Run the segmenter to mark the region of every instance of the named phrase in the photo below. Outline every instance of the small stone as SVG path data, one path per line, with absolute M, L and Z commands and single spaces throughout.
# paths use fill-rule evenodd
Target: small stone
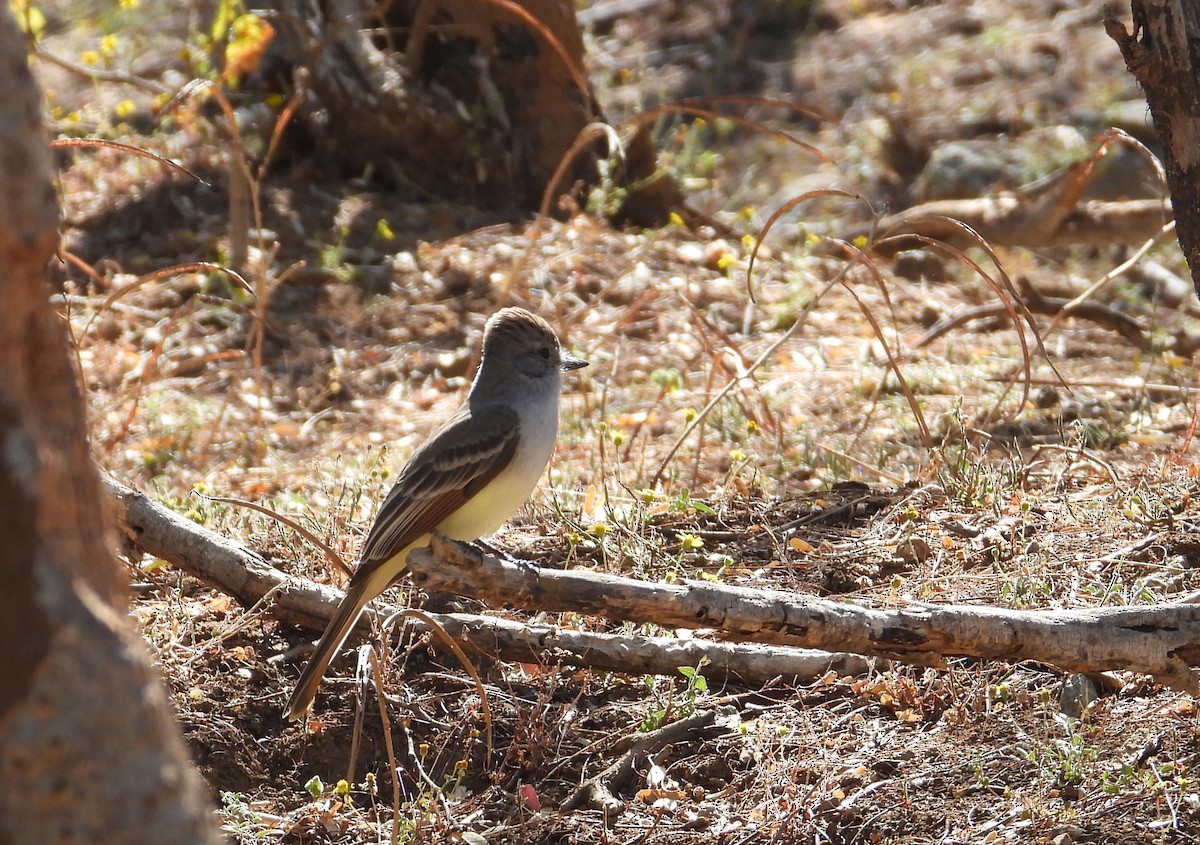
M 1088 841 L 1091 838 L 1085 830 L 1077 825 L 1071 824 L 1066 824 L 1058 827 L 1050 831 L 1051 841 L 1056 845 L 1072 845 L 1076 842 Z
M 1085 709 L 1100 696 L 1095 684 L 1086 674 L 1074 674 L 1064 679 L 1059 696 L 1059 703 L 1061 712 L 1076 719 L 1080 718 Z
M 725 269 L 722 265 L 726 255 L 737 258 L 728 242 L 719 239 L 709 243 L 705 248 L 703 260 L 704 266 L 709 269 L 722 271 Z
M 676 251 L 677 258 L 682 262 L 693 265 L 699 265 L 703 263 L 705 259 L 705 249 L 701 244 L 694 242 L 688 242 L 679 245 Z
M 895 551 L 895 557 L 906 565 L 913 566 L 920 564 L 927 560 L 932 552 L 930 545 L 924 538 L 914 536 L 905 539 L 898 544 Z
M 945 282 L 947 278 L 946 266 L 942 257 L 928 250 L 919 249 L 901 251 L 895 257 L 893 263 L 893 272 L 899 277 L 915 281 Z
M 1040 387 L 1035 391 L 1033 396 L 1034 402 L 1039 409 L 1049 409 L 1060 403 L 1060 396 L 1058 391 L 1055 387 L 1047 385 Z
M 392 259 L 392 268 L 395 273 L 400 274 L 415 273 L 419 268 L 416 258 L 411 251 L 402 251 L 395 254 Z
M 1017 156 L 1010 143 L 992 139 L 970 139 L 949 142 L 934 149 L 925 167 L 915 183 L 918 199 L 923 202 L 945 199 L 973 198 L 989 194 L 997 185 L 1012 186 Z

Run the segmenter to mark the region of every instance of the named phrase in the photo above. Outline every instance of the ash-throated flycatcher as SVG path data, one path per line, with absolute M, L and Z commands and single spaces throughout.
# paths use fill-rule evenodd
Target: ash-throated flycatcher
M 427 545 L 433 529 L 461 541 L 472 541 L 495 532 L 528 498 L 546 467 L 556 441 L 561 372 L 585 367 L 588 363 L 564 351 L 548 322 L 522 309 L 508 306 L 491 317 L 485 328 L 481 361 L 465 402 L 444 426 L 414 453 L 384 501 L 366 539 L 357 568 L 348 585 L 347 592 L 300 677 L 284 712 L 290 721 L 307 714 L 328 665 L 349 634 L 366 604 L 403 577 L 409 551 Z

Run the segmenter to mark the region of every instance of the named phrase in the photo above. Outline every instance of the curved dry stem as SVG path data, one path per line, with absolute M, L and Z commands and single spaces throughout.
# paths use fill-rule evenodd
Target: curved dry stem
M 1047 361 L 1055 375 L 1059 375 L 1050 358 L 1032 315 L 1019 295 L 1012 281 L 995 251 L 983 236 L 970 226 L 958 219 L 942 215 L 935 215 L 916 219 L 936 219 L 947 223 L 960 230 L 967 239 L 971 241 L 988 255 L 999 276 L 999 281 L 961 250 L 941 240 L 922 235 L 885 236 L 878 242 L 882 244 L 899 239 L 914 239 L 945 252 L 971 269 L 983 278 L 1004 305 L 1016 330 L 1022 353 L 1022 397 L 1017 413 L 1023 408 L 1028 401 L 1032 379 L 1032 357 L 1023 325 L 1028 325 L 1033 334 L 1039 350 Z M 908 226 L 911 222 L 908 217 L 896 222 L 892 228 Z M 991 416 L 998 412 L 999 403 L 987 415 Z
M 173 97 L 164 105 L 162 111 L 167 113 L 202 92 L 211 93 L 221 109 L 234 140 L 240 143 L 240 135 L 235 114 L 231 104 L 217 83 L 211 80 L 201 79 L 193 79 L 177 91 Z
M 149 282 L 189 272 L 222 272 L 237 282 L 241 288 L 253 297 L 255 292 L 247 280 L 235 271 L 222 265 L 210 262 L 192 262 L 160 269 L 139 277 L 132 282 L 112 292 L 101 304 L 84 328 L 83 335 L 87 335 L 96 319 L 120 299 Z
M 40 42 L 30 38 L 33 54 L 37 57 L 72 73 L 94 82 L 105 82 L 126 84 L 154 95 L 171 95 L 171 89 L 154 80 L 123 72 L 83 66 L 46 51 Z
M 1100 303 L 1084 302 L 1071 315 L 1079 319 L 1093 322 L 1108 330 L 1115 332 L 1141 352 L 1150 353 L 1154 348 L 1154 343 L 1134 318 L 1109 306 Z M 960 311 L 932 327 L 914 344 L 915 348 L 924 347 L 948 333 L 973 321 L 1009 316 L 1004 305 L 989 304 Z M 1023 304 L 1031 311 L 1044 316 L 1057 317 L 1066 304 L 1066 300 L 1052 297 L 1038 297 Z M 1176 332 L 1175 345 L 1180 352 L 1190 354 L 1200 347 L 1196 339 L 1182 332 Z M 1070 392 L 1071 386 L 1060 377 L 1056 380 L 1048 383 L 1062 386 Z M 1011 381 L 1006 377 L 995 381 Z M 1088 382 L 1092 386 L 1097 386 L 1096 382 Z
M 866 256 L 860 249 L 816 294 L 786 331 L 774 341 L 742 372 L 730 379 L 709 401 L 686 426 L 661 462 L 651 481 L 650 486 L 658 485 L 666 469 L 688 437 L 700 426 L 716 406 L 742 379 L 751 377 L 781 346 L 792 338 L 806 322 L 824 295 L 836 285 L 843 282 L 850 270 Z M 775 214 L 759 235 L 759 243 L 769 227 L 779 217 Z M 831 195 L 854 196 L 838 191 L 831 191 Z
M 1114 127 L 1110 127 L 1092 138 L 1092 141 L 1099 145 L 1092 155 L 1097 158 L 1106 151 L 1108 146 L 1114 143 L 1119 143 L 1130 147 L 1141 154 L 1151 166 L 1159 183 L 1163 190 L 1164 197 L 1169 197 L 1168 185 L 1165 170 L 1160 159 L 1144 144 L 1121 129 Z
M 612 125 L 602 122 L 592 122 L 581 129 L 572 145 L 563 156 L 544 192 L 539 208 L 539 221 L 548 216 L 554 193 L 566 172 L 582 151 L 599 138 L 604 137 L 618 160 L 624 160 L 624 148 L 618 133 Z
M 232 498 L 212 496 L 193 490 L 192 494 L 207 501 L 247 508 L 268 516 L 292 529 L 312 545 L 320 550 L 330 562 L 340 569 L 348 576 L 353 575 L 353 571 L 333 548 L 295 521 L 273 510 L 249 501 Z
M 583 151 L 600 137 L 607 138 L 611 149 L 618 158 L 623 158 L 623 148 L 618 133 L 611 125 L 601 122 L 592 122 L 581 129 L 572 145 L 563 156 L 543 193 L 538 215 L 530 229 L 527 238 L 529 246 L 526 251 L 516 256 L 512 267 L 501 288 L 501 305 L 506 303 L 517 278 L 523 273 L 530 253 L 536 245 L 542 231 L 543 221 L 548 218 L 550 205 L 553 200 L 554 192 L 567 171 Z
M 846 244 L 851 254 L 850 259 L 821 289 L 806 306 L 790 327 L 761 353 L 750 365 L 724 385 L 685 427 L 660 464 L 651 482 L 652 486 L 658 484 L 666 469 L 688 437 L 702 424 L 709 413 L 742 379 L 752 376 L 771 355 L 798 332 L 825 294 L 836 285 L 843 283 L 852 268 L 860 262 L 870 262 L 865 252 Z M 788 201 L 775 211 L 759 231 L 747 267 L 747 288 L 750 299 L 754 301 L 752 277 L 755 258 L 767 234 L 783 215 L 808 199 L 826 197 L 840 197 L 859 200 L 871 207 L 866 198 L 837 189 L 822 189 L 805 193 Z M 907 393 L 913 403 L 924 438 L 930 437 L 928 430 L 910 389 Z M 877 219 L 876 214 L 872 224 L 872 237 Z M 902 375 L 897 373 L 900 380 L 907 387 Z M 888 350 L 889 361 L 893 360 Z M 830 240 L 840 244 L 845 242 Z
M 77 139 L 69 138 L 54 139 L 50 143 L 51 147 L 58 149 L 87 147 L 104 148 L 109 148 L 129 153 L 153 160 L 171 169 L 186 175 L 206 186 L 212 186 L 207 181 L 187 168 L 160 155 L 135 146 L 118 142 L 100 139 L 84 138 Z
M 844 276 L 841 284 L 857 304 L 870 325 L 886 356 L 888 368 L 893 372 L 920 429 L 923 443 L 927 449 L 933 445 L 933 438 L 917 399 L 901 370 L 900 359 L 892 351 L 880 324 L 871 310 L 854 291 Z M 888 302 L 886 291 L 886 284 L 879 269 L 865 252 L 852 244 L 835 238 L 825 239 L 849 254 L 852 263 L 861 262 L 873 276 Z
M 300 74 L 296 84 L 296 89 L 276 119 L 265 153 L 258 168 L 259 180 L 263 180 L 280 142 L 284 131 L 301 105 L 307 94 L 307 76 Z M 261 224 L 257 224 L 261 230 Z
M 715 346 L 707 342 L 707 332 L 717 336 L 725 346 L 725 351 L 733 355 L 739 368 L 744 372 L 750 361 L 745 350 L 726 332 L 713 322 L 704 312 L 680 292 L 675 290 L 676 297 L 684 308 L 688 310 L 706 346 L 706 350 L 716 363 L 720 363 L 720 353 Z M 765 398 L 760 395 L 754 396 L 746 395 L 746 400 L 752 403 L 756 401 L 761 413 L 761 417 L 757 416 L 747 408 L 743 409 L 747 418 L 751 419 L 763 428 L 782 436 L 782 429 L 771 410 Z
M 752 303 L 757 303 L 752 281 L 754 266 L 761 246 L 769 232 L 783 216 L 799 205 L 811 199 L 830 197 L 840 197 L 861 201 L 869 207 L 876 222 L 878 218 L 868 200 L 861 196 L 838 189 L 820 189 L 804 193 L 790 199 L 772 213 L 757 235 L 748 262 L 746 280 L 747 293 Z
M 995 293 L 1005 311 L 1015 328 L 1021 350 L 1022 395 L 1012 417 L 1018 416 L 1028 403 L 1032 382 L 1032 358 L 1025 333 L 1026 325 L 1032 331 L 1039 350 L 1054 373 L 1069 391 L 1069 387 L 1051 360 L 1032 314 L 1025 302 L 1012 287 L 1011 281 L 1006 274 L 1002 277 L 1006 287 L 1002 287 L 976 263 L 959 250 L 947 244 L 938 242 L 937 246 L 964 263 L 982 276 Z M 995 419 L 1015 380 L 1015 373 L 1006 379 L 1006 387 L 997 398 L 996 402 L 983 419 Z
M 386 752 L 391 776 L 393 797 L 393 818 L 391 842 L 395 845 L 398 841 L 400 812 L 401 808 L 401 791 L 398 766 L 393 745 L 392 733 L 383 691 L 382 668 L 377 654 L 372 648 L 369 653 L 370 657 L 370 665 L 375 687 L 377 704 L 379 711 Z M 349 781 L 353 783 L 352 776 Z
M 490 768 L 493 754 L 493 728 L 490 704 L 486 689 L 478 672 L 456 641 L 430 616 L 423 611 L 413 608 L 406 608 L 398 611 L 387 618 L 383 624 L 383 630 L 387 632 L 400 618 L 412 618 L 420 620 L 456 658 L 464 670 L 470 675 L 480 698 L 482 716 L 484 721 L 486 754 L 485 765 Z
M 1146 241 L 1127 259 L 1115 267 L 1077 296 L 1070 300 L 1051 321 L 1044 334 L 1047 338 L 1057 327 L 1063 318 L 1067 317 L 1089 299 L 1114 280 L 1123 275 L 1136 265 L 1147 252 L 1175 230 L 1175 221 L 1171 220 L 1157 233 Z
M 64 248 L 60 242 L 58 253 L 58 257 L 65 263 L 75 267 L 86 275 L 102 290 L 108 288 L 108 281 L 90 264 L 74 253 Z
M 222 111 L 231 140 L 230 156 L 232 164 L 229 170 L 229 225 L 231 262 L 240 268 L 244 267 L 248 256 L 250 222 L 247 217 L 246 206 L 250 206 L 255 220 L 261 230 L 261 215 L 259 207 L 257 184 L 248 161 L 233 107 L 220 85 L 210 80 L 194 80 L 183 87 L 173 99 L 164 107 L 164 111 L 205 91 L 213 97 Z

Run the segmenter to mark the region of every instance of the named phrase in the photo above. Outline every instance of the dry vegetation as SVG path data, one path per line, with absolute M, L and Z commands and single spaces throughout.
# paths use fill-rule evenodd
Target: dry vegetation
M 188 261 L 221 261 L 229 245 L 222 176 L 228 144 L 214 122 L 151 120 L 152 93 L 114 82 L 87 83 L 47 62 L 37 64 L 59 133 L 117 139 L 173 157 L 210 181 L 204 185 L 117 150 L 70 150 L 61 172 L 66 247 L 103 278 L 65 266 L 62 299 L 90 399 L 93 448 L 102 467 L 301 575 L 337 583 L 324 558 L 271 519 L 195 495 L 247 498 L 298 519 L 350 560 L 394 469 L 462 395 L 483 321 L 505 298 L 546 314 L 593 366 L 567 384 L 561 440 L 546 484 L 495 544 L 546 566 L 592 567 L 651 580 L 695 576 L 882 605 L 914 600 L 1035 608 L 1154 604 L 1200 589 L 1193 359 L 1165 345 L 1196 327 L 1194 294 L 1164 305 L 1171 273 L 1187 275 L 1171 238 L 1096 300 L 1135 321 L 1153 345 L 1140 351 L 1102 322 L 1040 318 L 1045 355 L 1027 329 L 1032 391 L 1022 402 L 1020 337 L 1011 320 L 969 322 L 918 348 L 927 329 L 965 309 L 997 302 L 981 273 L 932 249 L 853 265 L 825 237 L 847 236 L 871 218 L 865 203 L 832 196 L 801 204 L 777 225 L 747 282 L 749 235 L 788 199 L 825 187 L 866 195 L 881 210 L 932 198 L 952 177 L 920 175 L 932 151 L 954 138 L 991 139 L 985 158 L 1005 163 L 977 187 L 985 193 L 1027 183 L 1087 154 L 1085 137 L 1120 120 L 1138 98 L 1101 26 L 1099 3 L 864 3 L 852 14 L 834 3 L 798 30 L 792 3 L 713 3 L 651 4 L 639 15 L 597 21 L 590 37 L 593 80 L 614 121 L 664 97 L 731 92 L 780 95 L 810 108 L 820 120 L 751 109 L 834 158 L 829 166 L 779 140 L 718 125 L 663 128 L 664 153 L 709 227 L 618 232 L 596 217 L 482 228 L 483 211 L 397 195 L 363 178 L 336 179 L 299 154 L 281 156 L 262 187 L 263 229 L 249 267 L 253 296 L 218 272 L 137 277 Z M 1070 680 L 1044 666 L 958 662 L 937 669 L 878 663 L 869 673 L 735 689 L 697 667 L 672 679 L 480 661 L 495 725 L 495 755 L 483 756 L 479 697 L 455 659 L 426 642 L 403 639 L 382 674 L 404 799 L 396 825 L 401 841 L 538 842 L 1192 842 L 1200 825 L 1200 746 L 1194 700 L 1134 676 Z M 375 842 L 392 836 L 392 766 L 373 696 L 356 727 L 353 654 L 341 659 L 306 728 L 283 723 L 280 713 L 311 631 L 292 630 L 128 548 L 138 618 L 164 670 L 192 749 L 236 841 Z M 176 56 L 194 21 L 143 8 L 53 21 L 45 49 L 82 64 L 92 59 L 171 85 L 187 79 Z M 1122 261 L 1122 247 L 999 250 L 1006 274 L 1048 296 L 1071 298 Z M 1097 181 L 1097 195 L 1156 196 L 1137 156 L 1115 151 Z M 632 767 L 611 789 L 621 807 L 562 809 L 579 785 L 621 759 Z M 568 615 L 542 621 L 589 630 L 613 630 L 606 620 Z M 737 383 L 679 444 L 696 415 L 733 378 Z M 746 368 L 800 320 L 800 327 L 752 373 Z M 262 130 L 266 105 L 245 103 L 244 121 Z M 1000 278 L 980 248 L 969 255 Z

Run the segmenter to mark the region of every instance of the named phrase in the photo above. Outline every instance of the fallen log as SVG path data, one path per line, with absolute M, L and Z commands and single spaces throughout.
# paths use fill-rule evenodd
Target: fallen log
M 458 613 L 428 615 L 455 639 L 482 654 L 507 661 L 582 666 L 608 671 L 677 676 L 679 667 L 705 665 L 704 673 L 713 683 L 735 682 L 756 687 L 777 678 L 805 681 L 819 677 L 832 669 L 843 676 L 865 673 L 868 661 L 857 655 L 769 645 L 727 643 L 695 638 L 650 637 L 583 632 L 546 624 L 528 624 L 500 618 Z M 141 493 L 104 476 L 103 481 L 123 533 L 139 548 L 174 565 L 237 599 L 244 607 L 252 607 L 269 597 L 269 611 L 275 618 L 321 632 L 344 594 L 332 588 L 284 573 L 244 546 L 189 520 Z M 354 631 L 358 637 L 368 637 L 372 624 L 394 613 L 396 608 L 377 602 L 372 604 Z M 420 630 L 424 623 L 414 620 L 409 622 Z
M 1159 341 L 1132 316 L 1102 303 L 1086 302 L 1076 304 L 1071 299 L 1035 295 L 1022 297 L 1022 304 L 1031 314 L 1086 320 L 1118 334 L 1139 351 L 1149 353 L 1154 351 Z M 1002 319 L 1011 327 L 1009 319 L 1012 305 L 1007 303 L 991 303 L 965 309 L 932 326 L 914 345 L 915 349 L 923 348 L 948 333 L 970 322 L 985 319 Z M 1182 356 L 1190 357 L 1200 350 L 1200 337 L 1182 326 L 1169 333 L 1171 350 Z
M 537 569 L 483 555 L 472 547 L 436 536 L 430 548 L 412 552 L 409 562 L 415 582 L 428 589 L 474 596 L 495 606 L 513 606 L 538 611 L 574 611 L 668 627 L 714 630 L 741 645 L 699 639 L 645 638 L 584 633 L 465 614 L 434 615 L 436 621 L 483 653 L 520 662 L 556 661 L 611 670 L 675 675 L 678 666 L 695 665 L 703 657 L 711 662 L 705 674 L 759 684 L 775 677 L 815 677 L 830 667 L 845 674 L 859 670 L 846 652 L 927 665 L 955 656 L 1013 661 L 1032 660 L 1083 674 L 1123 669 L 1148 674 L 1167 685 L 1194 692 L 1199 689 L 1192 667 L 1200 664 L 1200 603 L 1175 603 L 1151 607 L 1034 611 L 914 603 L 894 608 L 871 608 L 781 591 L 744 588 L 707 582 L 647 583 L 600 573 Z M 281 572 L 252 551 L 177 514 L 140 493 L 105 478 L 122 529 L 139 547 L 180 567 L 250 607 L 271 594 L 271 611 L 277 618 L 320 630 L 340 599 L 340 592 Z M 392 610 L 377 604 L 358 626 L 365 634 L 372 618 Z M 801 648 L 830 649 L 834 654 L 795 651 Z
M 840 650 L 928 665 L 931 658 L 956 656 L 1015 661 L 1032 660 L 1083 674 L 1125 669 L 1147 674 L 1164 684 L 1192 692 L 1200 691 L 1192 666 L 1200 665 L 1200 604 L 1184 603 L 1142 607 L 1036 611 L 914 603 L 879 609 L 775 590 L 753 589 L 707 582 L 646 583 L 603 573 L 535 569 L 483 555 L 472 547 L 435 534 L 431 547 L 411 552 L 408 564 L 416 583 L 427 589 L 474 596 L 492 605 L 553 612 L 570 610 L 632 621 L 652 621 L 659 626 L 712 629 L 731 639 Z
M 983 198 L 931 201 L 882 218 L 876 226 L 880 236 L 889 240 L 891 250 L 903 248 L 905 235 L 922 236 L 961 246 L 975 246 L 976 241 L 964 233 L 958 222 L 965 223 L 992 246 L 1028 247 L 1138 245 L 1156 235 L 1171 218 L 1171 207 L 1161 200 L 1084 201 L 1056 225 L 1047 225 L 1045 215 L 1022 195 L 1013 193 Z M 864 227 L 853 234 L 866 235 L 870 231 Z
M 878 232 L 876 247 L 890 253 L 901 248 L 914 236 L 961 246 L 976 246 L 979 238 L 994 246 L 1046 247 L 1061 245 L 1085 245 L 1140 244 L 1158 235 L 1171 218 L 1172 210 L 1164 199 L 1136 199 L 1111 202 L 1083 199 L 1094 172 L 1094 166 L 1107 148 L 1114 143 L 1129 143 L 1145 152 L 1141 145 L 1119 130 L 1109 129 L 1096 136 L 1097 145 L 1090 156 L 1041 181 L 992 197 L 930 201 L 878 220 L 877 225 L 853 234 L 866 236 Z M 963 224 L 975 233 L 965 232 Z

